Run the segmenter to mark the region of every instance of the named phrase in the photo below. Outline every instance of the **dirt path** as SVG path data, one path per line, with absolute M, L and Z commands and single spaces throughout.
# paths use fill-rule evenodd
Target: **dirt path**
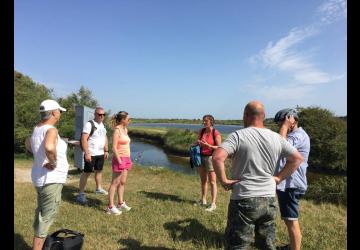
M 16 168 L 15 166 L 14 171 L 15 182 L 26 183 L 30 183 L 32 182 L 31 177 L 31 168 Z M 68 175 L 66 183 L 71 183 L 80 181 L 79 180 L 79 178 L 71 175 Z M 69 170 L 74 169 L 73 167 L 70 167 Z

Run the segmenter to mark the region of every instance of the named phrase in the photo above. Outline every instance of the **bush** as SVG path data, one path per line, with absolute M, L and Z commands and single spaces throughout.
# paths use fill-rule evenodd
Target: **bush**
M 347 205 L 347 177 L 334 177 L 326 176 L 318 179 L 312 183 L 308 185 L 308 189 L 304 197 L 304 198 L 309 199 L 319 202 L 331 202 L 331 203 Z
M 170 149 L 179 153 L 186 155 L 188 155 L 189 150 L 189 146 L 195 142 L 196 142 L 197 138 L 197 133 L 188 129 L 169 129 L 165 136 L 164 137 L 164 146 L 166 149 Z
M 311 107 L 309 108 L 299 108 L 299 126 L 303 127 L 310 137 L 311 149 L 309 159 L 309 166 L 312 168 L 319 168 L 321 169 L 339 172 L 346 172 L 347 168 L 347 126 L 346 120 L 335 117 L 330 111 L 316 107 Z

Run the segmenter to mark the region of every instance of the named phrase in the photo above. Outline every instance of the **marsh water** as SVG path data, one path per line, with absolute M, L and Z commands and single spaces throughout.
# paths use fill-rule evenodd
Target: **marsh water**
M 189 159 L 185 157 L 176 156 L 166 152 L 159 146 L 155 144 L 151 144 L 132 137 L 131 146 L 131 150 L 132 158 L 133 162 L 138 164 L 144 167 L 163 167 L 179 172 L 193 175 L 197 174 L 197 170 L 191 168 L 189 163 Z M 204 126 L 195 124 L 186 124 L 164 123 L 138 123 L 134 124 L 131 124 L 131 126 L 153 127 L 172 128 L 189 129 L 195 131 L 199 130 Z M 241 128 L 241 126 L 231 125 L 215 125 L 216 129 L 220 132 L 224 134 L 228 134 Z

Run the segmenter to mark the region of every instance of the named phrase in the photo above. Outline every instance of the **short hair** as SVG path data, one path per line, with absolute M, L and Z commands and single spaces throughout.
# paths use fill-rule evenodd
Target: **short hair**
M 51 115 L 53 110 L 48 110 L 50 111 L 44 111 L 40 112 L 40 119 L 43 120 L 47 120 L 51 118 Z
M 212 126 L 214 125 L 215 121 L 214 117 L 212 115 L 208 114 L 206 115 L 204 115 L 202 119 L 205 120 L 205 119 L 209 119 Z

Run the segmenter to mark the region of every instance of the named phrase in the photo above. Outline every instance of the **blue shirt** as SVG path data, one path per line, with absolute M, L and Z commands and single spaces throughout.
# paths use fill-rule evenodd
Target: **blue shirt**
M 277 184 L 277 190 L 283 191 L 287 188 L 295 188 L 304 193 L 307 189 L 307 182 L 306 173 L 308 165 L 308 159 L 310 151 L 310 139 L 307 133 L 300 127 L 288 134 L 287 141 L 297 149 L 304 159 L 299 168 L 290 176 L 286 179 L 282 181 L 278 186 Z M 286 158 L 282 158 L 279 162 L 275 171 L 275 176 L 279 173 L 286 164 Z

